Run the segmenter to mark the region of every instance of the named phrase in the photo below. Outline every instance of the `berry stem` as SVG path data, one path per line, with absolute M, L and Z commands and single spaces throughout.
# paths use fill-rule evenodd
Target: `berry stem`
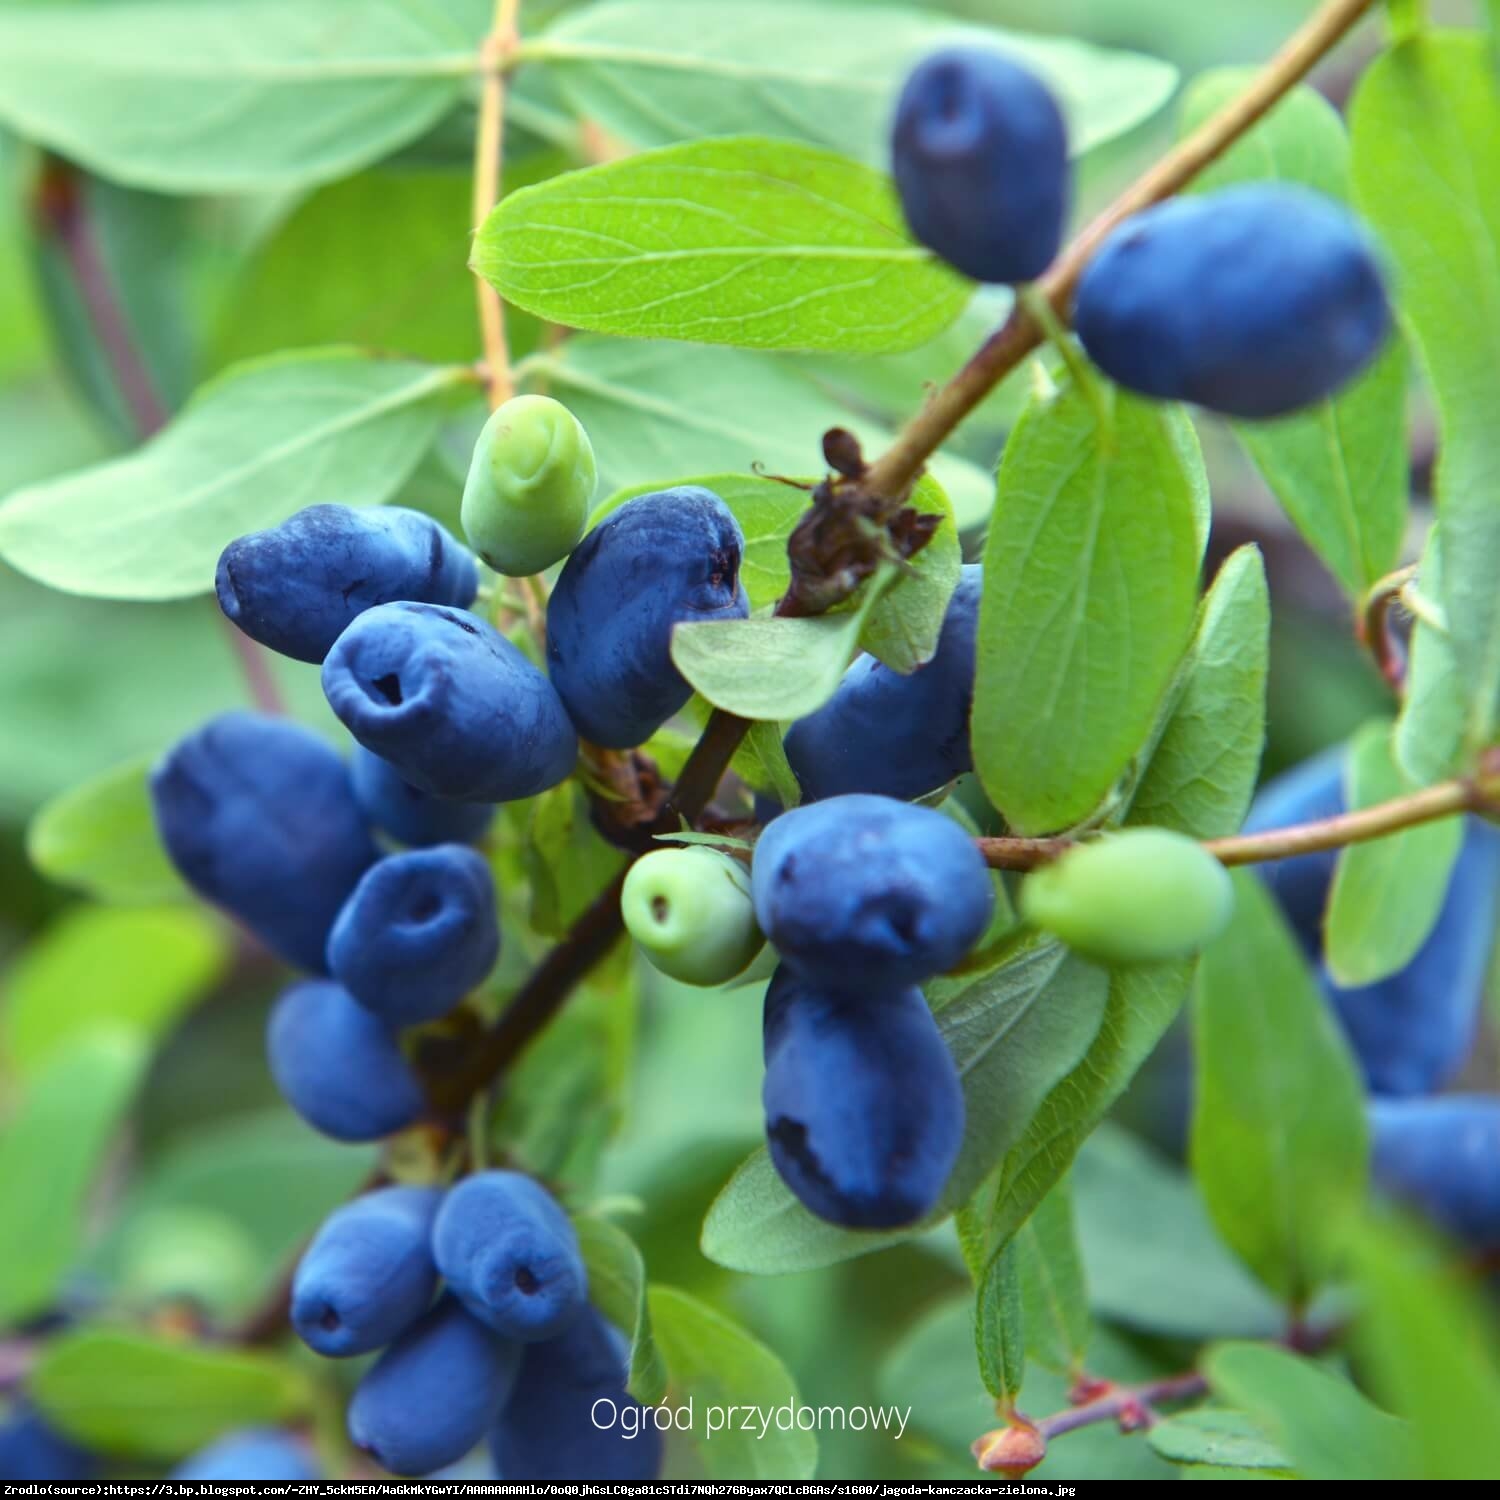
M 501 190 L 505 108 L 505 80 L 519 46 L 517 26 L 520 0 L 496 0 L 493 24 L 480 49 L 482 80 L 479 114 L 476 132 L 471 215 L 476 233 L 499 201 Z M 510 398 L 514 390 L 505 326 L 505 307 L 497 291 L 476 271 L 475 283 L 490 406 L 492 410 Z

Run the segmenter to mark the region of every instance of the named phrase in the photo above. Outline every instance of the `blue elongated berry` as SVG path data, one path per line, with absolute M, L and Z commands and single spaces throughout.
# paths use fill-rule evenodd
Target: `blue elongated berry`
M 322 666 L 324 692 L 337 715 L 361 744 L 390 763 L 408 783 L 434 796 L 481 802 L 509 801 L 531 796 L 559 783 L 572 771 L 577 755 L 577 738 L 553 686 L 524 654 L 479 617 L 459 610 L 418 603 L 392 603 L 364 612 L 339 638 Z
M 919 1221 L 936 1206 L 958 1157 L 966 1111 L 956 1067 L 919 989 L 878 989 L 858 994 L 836 991 L 800 978 L 783 964 L 766 995 L 764 1104 L 769 1152 L 779 1174 L 803 1204 L 822 1219 L 850 1228 L 891 1228 Z
M 306 981 L 287 988 L 272 1010 L 266 1037 L 270 1071 L 282 1094 L 303 1119 L 326 1136 L 345 1141 L 376 1140 L 408 1127 L 421 1115 L 425 1102 L 421 1084 L 403 1056 L 394 1032 L 339 985 L 329 981 Z
M 316 734 L 283 719 L 234 711 L 216 717 L 178 743 L 153 770 L 150 791 L 158 833 L 175 866 L 196 892 L 236 917 L 285 960 L 304 969 L 322 973 L 329 930 L 343 902 L 378 855 L 353 794 L 348 769 L 336 752 Z
M 1369 1107 L 1374 1182 L 1385 1192 L 1417 1209 L 1450 1235 L 1475 1248 L 1489 1250 L 1500 1247 L 1500 1096 L 1449 1095 L 1440 1097 L 1372 1100 Z
M 587 1278 L 574 1229 L 566 1214 L 541 1186 L 518 1172 L 494 1170 L 467 1177 L 449 1192 L 437 1217 L 433 1238 L 434 1257 L 448 1286 L 473 1316 L 510 1338 L 530 1342 L 556 1338 L 580 1312 L 587 1300 Z
M 909 76 L 898 102 L 892 134 L 892 170 L 906 219 L 914 237 L 963 274 L 986 283 L 1019 283 L 1036 279 L 1057 255 L 1069 207 L 1070 185 L 1066 123 L 1051 91 L 1029 70 L 997 52 L 980 48 L 949 48 L 928 57 Z
M 1262 419 L 1284 415 L 1334 394 L 1376 358 L 1391 329 L 1392 315 L 1377 254 L 1363 227 L 1341 204 L 1307 189 L 1288 184 L 1252 184 L 1197 197 L 1173 199 L 1135 216 L 1113 234 L 1083 273 L 1075 306 L 1074 323 L 1088 355 L 1117 383 L 1148 396 L 1188 401 L 1231 416 Z
M 585 536 L 562 570 L 548 607 L 548 662 L 552 679 L 580 735 L 595 744 L 618 749 L 637 746 L 687 703 L 692 691 L 670 660 L 672 628 L 682 622 L 745 618 L 750 606 L 739 578 L 744 542 L 738 522 L 717 495 L 699 487 L 680 487 L 636 498 L 614 511 Z
M 476 596 L 479 575 L 472 555 L 435 521 L 421 513 L 396 507 L 359 509 L 337 504 L 320 504 L 303 509 L 274 528 L 245 535 L 230 543 L 219 559 L 215 583 L 221 609 L 246 635 L 283 654 L 306 662 L 321 662 L 340 634 L 362 611 L 387 602 L 406 600 L 466 607 Z
M 307 1444 L 288 1433 L 271 1428 L 242 1429 L 224 1437 L 185 1460 L 172 1471 L 169 1477 L 176 1481 L 301 1482 L 317 1480 L 320 1476 Z
M 975 640 L 983 567 L 968 564 L 952 597 L 934 658 L 914 672 L 903 676 L 870 655 L 861 656 L 847 671 L 838 689 L 826 705 L 793 725 L 785 739 L 786 755 L 808 801 L 862 791 L 910 801 L 972 769 L 969 726 L 975 669 Z
M 594 1308 L 588 1307 L 558 1338 L 526 1347 L 514 1392 L 493 1429 L 490 1444 L 498 1479 L 511 1483 L 578 1482 L 646 1483 L 659 1477 L 664 1441 L 642 1406 L 626 1393 L 627 1361 L 622 1339 Z
M 21 1401 L 0 1420 L 0 1478 L 15 1483 L 84 1483 L 96 1478 L 97 1462 L 94 1456 L 54 1430 L 29 1403 Z
M 493 880 L 486 860 L 467 846 L 450 844 L 389 855 L 367 872 L 339 914 L 328 942 L 328 964 L 335 978 L 359 1001 L 392 1027 L 421 1024 L 447 1014 L 488 975 L 498 957 L 500 942 Z
M 971 838 L 954 821 L 932 810 L 872 795 L 845 795 L 788 811 L 767 827 L 754 850 L 751 893 L 760 927 L 786 962 L 811 978 L 841 989 L 898 989 L 941 973 L 959 962 L 982 934 L 993 912 L 994 894 L 989 873 Z
M 440 1189 L 416 1186 L 394 1186 L 371 1191 L 332 1212 L 300 1259 L 292 1283 L 291 1322 L 306 1344 L 327 1357 L 345 1357 L 378 1350 L 406 1331 L 431 1306 L 437 1286 L 437 1271 L 431 1251 L 431 1229 L 443 1196 Z
M 390 1345 L 360 1381 L 348 1409 L 347 1424 L 352 1442 L 388 1471 L 405 1476 L 424 1474 L 457 1460 L 477 1444 L 493 1424 L 514 1387 L 520 1362 L 520 1347 L 473 1318 L 455 1298 L 446 1295 L 421 1320 Z
M 477 843 L 484 837 L 495 815 L 494 805 L 435 797 L 409 784 L 393 765 L 356 743 L 351 763 L 351 773 L 356 797 L 366 817 L 383 832 L 406 846 L 421 847 L 449 843 Z

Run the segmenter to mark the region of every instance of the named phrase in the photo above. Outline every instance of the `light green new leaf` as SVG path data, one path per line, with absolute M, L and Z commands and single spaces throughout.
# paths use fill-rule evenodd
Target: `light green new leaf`
M 1028 1354 L 1053 1371 L 1075 1375 L 1083 1366 L 1091 1330 L 1088 1295 L 1074 1220 L 1070 1180 L 1065 1176 L 1047 1195 L 1010 1243 L 1016 1254 Z
M 1194 617 L 1206 481 L 1192 428 L 1181 411 L 1102 387 L 1109 416 L 1107 431 L 1086 394 L 1072 386 L 1037 396 L 1006 446 L 985 554 L 972 731 L 975 767 L 990 798 L 1018 833 L 1039 834 L 1065 829 L 1085 819 L 1104 802 L 1150 733 L 1188 640 Z
M 980 1274 L 975 1297 L 975 1343 L 980 1373 L 985 1387 L 1004 1410 L 1013 1408 L 1025 1379 L 1027 1330 L 1016 1246 L 1012 1241 Z
M 1208 1408 L 1179 1413 L 1150 1428 L 1147 1438 L 1152 1448 L 1170 1462 L 1187 1465 L 1203 1465 L 1218 1469 L 1228 1468 L 1271 1471 L 1282 1475 L 1292 1467 L 1291 1460 L 1267 1438 L 1260 1426 L 1242 1411 Z
M 718 1311 L 674 1288 L 654 1284 L 647 1293 L 657 1344 L 666 1362 L 675 1403 L 693 1407 L 693 1434 L 701 1461 L 711 1478 L 794 1481 L 809 1479 L 817 1468 L 817 1436 L 794 1425 L 789 1432 L 779 1428 L 773 1417 L 763 1434 L 758 1426 L 747 1432 L 732 1420 L 709 1432 L 711 1409 L 723 1424 L 725 1407 L 750 1406 L 769 1413 L 791 1405 L 793 1421 L 801 1399 L 792 1376 L 770 1350 Z
M 122 599 L 159 601 L 211 590 L 218 556 L 231 539 L 277 523 L 306 505 L 329 500 L 357 506 L 380 503 L 394 496 L 433 439 L 443 400 L 466 378 L 462 371 L 370 357 L 351 350 L 327 350 L 259 361 L 236 367 L 203 388 L 177 420 L 135 454 L 17 492 L 0 505 L 0 555 L 21 571 L 66 592 Z
M 1162 826 L 1205 838 L 1231 835 L 1240 828 L 1252 797 L 1265 737 L 1266 687 L 1269 651 L 1270 603 L 1260 550 L 1249 544 L 1237 550 L 1225 562 L 1199 610 L 1197 630 L 1177 679 L 1164 724 L 1133 796 L 1127 821 L 1134 824 Z
M 27 829 L 27 855 L 37 870 L 48 878 L 103 900 L 123 904 L 157 904 L 186 897 L 188 890 L 165 854 L 155 828 L 148 792 L 149 760 L 139 760 L 105 772 L 56 796 L 38 810 Z
M 1060 95 L 1074 151 L 1080 153 L 1135 126 L 1167 101 L 1176 80 L 1171 65 L 1139 54 L 1105 50 L 1069 40 L 963 26 L 913 8 L 862 7 L 860 13 L 814 0 L 758 0 L 757 5 L 705 5 L 699 0 L 614 0 L 577 9 L 525 48 L 525 56 L 545 62 L 579 113 L 599 122 L 608 132 L 640 147 L 753 131 L 801 140 L 884 166 L 890 112 L 899 86 L 915 60 L 943 45 L 994 46 L 1033 67 Z
M 1245 1413 L 1288 1458 L 1284 1465 L 1302 1479 L 1372 1481 L 1415 1478 L 1413 1436 L 1404 1424 L 1372 1404 L 1349 1380 L 1288 1351 L 1261 1344 L 1231 1343 L 1217 1346 L 1208 1357 L 1206 1371 L 1213 1392 Z
M 1423 354 L 1439 409 L 1441 429 L 1436 491 L 1444 539 L 1444 595 L 1453 650 L 1467 689 L 1467 739 L 1474 748 L 1491 743 L 1500 725 L 1500 547 L 1500 428 L 1494 420 L 1495 378 L 1500 365 L 1500 80 L 1486 39 L 1473 33 L 1427 32 L 1384 53 L 1365 73 L 1352 106 L 1355 182 L 1361 208 L 1378 228 L 1397 261 L 1401 305 Z
M 1348 987 L 1370 984 L 1404 968 L 1422 947 L 1441 913 L 1452 870 L 1463 839 L 1463 820 L 1456 816 L 1419 825 L 1382 838 L 1349 845 L 1342 850 L 1337 863 L 1325 923 L 1325 955 L 1330 970 L 1339 984 Z M 1366 725 L 1351 742 L 1347 780 L 1348 805 L 1353 811 L 1409 794 L 1412 789 L 1393 758 L 1391 726 L 1387 720 Z
M 666 1393 L 667 1376 L 654 1341 L 648 1303 L 644 1264 L 635 1243 L 620 1228 L 595 1215 L 582 1215 L 573 1220 L 588 1277 L 590 1297 L 601 1312 L 631 1339 L 630 1368 L 627 1390 L 645 1405 L 659 1403 Z
M 1404 531 L 1408 496 L 1408 464 L 1405 426 L 1406 358 L 1400 339 L 1396 337 L 1374 367 L 1337 397 L 1278 421 L 1234 424 L 1237 436 L 1300 532 L 1355 601 L 1396 563 Z M 1195 180 L 1195 191 L 1212 192 L 1238 183 L 1272 181 L 1302 185 L 1344 202 L 1350 196 L 1349 147 L 1343 123 L 1334 108 L 1312 88 L 1302 87 L 1285 97 L 1270 114 Z M 1243 90 L 1253 70 L 1221 69 L 1196 80 L 1183 105 L 1181 127 L 1185 135 Z
M 930 339 L 960 314 L 973 288 L 908 237 L 890 180 L 875 171 L 819 148 L 753 136 L 691 142 L 564 175 L 509 196 L 489 215 L 476 240 L 472 264 L 509 301 L 553 322 L 596 332 L 770 349 L 883 352 L 913 347 Z
M 1461 766 L 1467 706 L 1463 680 L 1458 670 L 1449 634 L 1428 615 L 1417 617 L 1410 637 L 1406 693 L 1393 734 L 1393 751 L 1397 762 L 1407 777 L 1418 786 L 1428 786 L 1457 772 Z M 1442 599 L 1442 526 L 1437 524 L 1428 535 L 1415 585 L 1427 601 Z
M 413 140 L 458 102 L 478 69 L 478 50 L 491 10 L 488 0 L 317 0 L 252 0 L 207 4 L 195 0 L 14 0 L 0 11 L 0 118 L 17 132 L 116 180 L 175 193 L 241 192 L 293 186 L 343 176 Z
M 149 1043 L 216 982 L 228 962 L 230 945 L 226 931 L 199 907 L 136 909 L 78 906 L 63 914 L 23 951 L 1 987 L 0 1034 L 6 1061 L 24 1077 L 33 1078 L 61 1049 L 99 1029 L 123 1028 Z
M 914 488 L 907 505 L 920 512 L 943 516 L 943 521 L 924 547 L 901 567 L 892 586 L 879 597 L 863 625 L 860 646 L 896 672 L 911 673 L 931 660 L 937 649 L 949 604 L 962 573 L 961 547 L 949 502 L 935 481 L 925 475 Z
M 147 1063 L 150 1051 L 140 1034 L 125 1028 L 98 1028 L 59 1048 L 27 1078 L 19 1103 L 0 1129 L 0 1261 L 6 1268 L 0 1283 L 0 1330 L 46 1310 L 76 1260 L 82 1240 L 87 1197 L 101 1163 Z
M 1236 909 L 1230 927 L 1203 953 L 1194 1000 L 1195 1105 L 1191 1134 L 1191 1157 L 1195 1178 L 1221 1235 L 1267 1287 L 1294 1307 L 1303 1307 L 1331 1271 L 1365 1192 L 1367 1148 L 1362 1081 L 1288 927 L 1259 879 L 1243 870 L 1235 875 Z
M 85 1445 L 120 1456 L 166 1461 L 180 1458 L 231 1429 L 279 1423 L 307 1412 L 312 1391 L 301 1371 L 286 1359 L 268 1354 L 168 1339 L 101 1326 L 68 1332 L 48 1342 L 29 1380 L 29 1392 L 51 1425 Z

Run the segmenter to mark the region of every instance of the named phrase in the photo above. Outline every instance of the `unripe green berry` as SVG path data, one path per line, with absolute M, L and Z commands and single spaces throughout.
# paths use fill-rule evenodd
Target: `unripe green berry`
M 686 983 L 712 987 L 736 978 L 756 957 L 765 941 L 755 922 L 748 871 L 734 859 L 708 848 L 690 846 L 653 851 L 636 862 L 627 875 L 622 894 L 622 912 L 626 927 L 649 962 L 661 972 Z
M 1081 953 L 1104 962 L 1125 964 L 1158 961 L 1197 952 L 1223 930 L 1233 910 L 1232 885 L 1227 871 L 1203 846 L 1187 836 L 1166 829 L 1142 828 L 1111 834 L 1078 846 L 1026 878 L 1021 889 L 1021 911 L 1028 922 L 1055 935 Z
M 540 572 L 565 557 L 577 545 L 585 530 L 596 479 L 596 462 L 589 439 L 579 421 L 559 402 L 540 395 L 522 395 L 505 402 L 489 417 L 476 444 L 462 500 L 461 519 L 469 543 L 493 570 L 515 578 Z

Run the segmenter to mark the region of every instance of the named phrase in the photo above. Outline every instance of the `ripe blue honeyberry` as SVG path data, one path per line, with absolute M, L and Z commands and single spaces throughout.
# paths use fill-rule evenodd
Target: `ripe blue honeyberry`
M 390 763 L 356 743 L 351 763 L 351 772 L 355 794 L 366 817 L 383 832 L 403 844 L 416 848 L 448 843 L 477 843 L 484 837 L 494 817 L 494 804 L 439 798 L 410 785 Z
M 346 764 L 321 737 L 283 719 L 234 711 L 214 718 L 178 743 L 152 771 L 151 795 L 157 829 L 175 867 L 199 894 L 236 917 L 285 960 L 304 969 L 322 973 L 328 933 L 343 902 L 378 855 L 355 798 Z
M 301 510 L 275 528 L 245 535 L 230 543 L 219 559 L 215 583 L 221 609 L 246 635 L 283 654 L 306 662 L 321 662 L 340 634 L 362 611 L 390 601 L 409 600 L 466 607 L 477 595 L 478 577 L 473 557 L 441 525 L 422 513 L 396 507 L 361 509 L 321 503 Z
M 287 988 L 273 1008 L 266 1033 L 269 1068 L 281 1093 L 310 1126 L 337 1140 L 373 1141 L 405 1128 L 421 1115 L 425 1102 L 421 1085 L 402 1053 L 394 1033 L 341 986 L 329 981 L 306 981 Z
M 516 1387 L 491 1434 L 490 1444 L 498 1479 L 508 1482 L 649 1482 L 659 1475 L 663 1451 L 663 1438 L 642 1407 L 625 1390 L 627 1371 L 623 1342 L 597 1311 L 588 1306 L 559 1338 L 526 1346 Z
M 641 744 L 688 701 L 692 690 L 670 660 L 672 628 L 680 622 L 746 618 L 750 603 L 739 579 L 744 542 L 738 522 L 717 495 L 698 487 L 680 487 L 633 499 L 606 517 L 585 536 L 562 570 L 548 607 L 548 659 L 552 680 L 581 736 L 596 745 L 624 749 Z
M 328 965 L 335 978 L 360 1002 L 393 1028 L 433 1021 L 449 1012 L 493 969 L 500 947 L 495 891 L 488 863 L 465 845 L 450 844 L 388 855 L 368 871 L 346 903 L 334 925 L 328 944 Z
M 892 170 L 907 222 L 915 238 L 965 275 L 984 283 L 1018 283 L 1036 279 L 1056 257 L 1068 212 L 1070 188 L 1066 123 L 1053 94 L 1031 71 L 993 50 L 968 47 L 945 49 L 925 59 L 909 76 L 898 102 L 892 134 Z
M 949 606 L 934 658 L 911 674 L 899 674 L 871 655 L 862 656 L 849 668 L 833 697 L 819 710 L 794 724 L 784 740 L 788 760 L 808 801 L 861 791 L 910 801 L 972 769 L 969 727 L 975 668 L 975 639 L 982 582 L 982 566 L 966 565 Z
M 804 1206 L 821 1218 L 849 1228 L 892 1228 L 918 1221 L 936 1206 L 958 1157 L 966 1112 L 957 1070 L 923 996 L 916 987 L 851 994 L 828 989 L 801 978 L 783 964 L 767 991 L 765 1018 L 766 1067 L 763 1092 L 769 1152 L 778 1172 Z
M 1378 257 L 1364 229 L 1343 205 L 1307 189 L 1287 184 L 1256 184 L 1165 202 L 1130 219 L 1108 240 L 1082 275 L 1075 308 L 1075 326 L 1088 354 L 1115 382 L 1149 396 L 1191 402 L 1242 419 L 1282 416 L 1336 393 L 1375 358 L 1389 334 L 1392 317 Z
M 276 1429 L 258 1428 L 237 1431 L 229 1434 L 185 1460 L 172 1471 L 169 1477 L 176 1481 L 301 1482 L 317 1480 L 320 1476 L 307 1445 L 290 1434 Z
M 35 1483 L 84 1483 L 96 1478 L 96 1461 L 93 1455 L 53 1430 L 29 1403 L 22 1401 L 8 1412 L 0 1424 L 0 1478 L 12 1482 Z
M 569 554 L 584 533 L 597 475 L 594 451 L 580 422 L 560 403 L 546 396 L 527 394 L 505 401 L 488 419 L 477 441 L 463 494 L 462 522 L 467 538 L 492 569 L 512 577 L 539 573 Z
M 689 984 L 711 986 L 727 983 L 750 965 L 765 943 L 756 924 L 748 871 L 738 860 L 709 848 L 691 847 L 657 849 L 637 861 L 628 872 L 620 898 L 624 924 L 649 962 L 661 972 Z
M 347 1424 L 351 1441 L 389 1472 L 405 1476 L 425 1474 L 463 1457 L 486 1434 L 512 1391 L 520 1361 L 520 1347 L 473 1318 L 455 1298 L 446 1296 L 382 1354 L 358 1385 L 348 1409 Z
M 572 771 L 577 755 L 577 737 L 551 684 L 524 654 L 479 617 L 459 610 L 417 603 L 393 603 L 365 612 L 341 636 L 323 664 L 323 690 L 336 713 L 360 744 L 388 761 L 411 785 L 435 796 L 487 803 L 530 797 L 559 783 Z
M 1057 936 L 1074 949 L 1102 962 L 1122 964 L 1154 962 L 1197 952 L 1225 928 L 1233 911 L 1233 888 L 1227 870 L 1199 842 L 1167 828 L 1125 829 L 1081 844 L 1028 876 L 1021 887 L 1021 910 L 1027 921 Z
M 1386 1193 L 1415 1207 L 1450 1235 L 1478 1249 L 1500 1248 L 1500 1096 L 1449 1095 L 1422 1099 L 1374 1099 L 1368 1108 L 1372 1134 L 1372 1172 L 1375 1183 Z
M 317 1352 L 332 1358 L 368 1353 L 393 1341 L 429 1309 L 436 1291 L 437 1273 L 431 1250 L 431 1228 L 443 1196 L 439 1189 L 419 1186 L 393 1186 L 372 1191 L 335 1210 L 322 1225 L 297 1266 L 292 1285 L 291 1320 L 302 1339 Z
M 518 1172 L 495 1170 L 470 1176 L 450 1190 L 437 1217 L 433 1239 L 435 1260 L 448 1286 L 473 1316 L 510 1338 L 530 1342 L 556 1338 L 580 1312 L 587 1300 L 587 1277 L 572 1224 L 565 1213 L 541 1186 Z
M 938 812 L 878 796 L 848 794 L 786 812 L 766 828 L 755 849 L 751 889 L 760 926 L 787 964 L 828 985 L 844 989 L 898 989 L 947 970 L 962 959 L 984 931 L 993 911 L 994 893 L 990 875 L 971 838 L 956 823 Z

